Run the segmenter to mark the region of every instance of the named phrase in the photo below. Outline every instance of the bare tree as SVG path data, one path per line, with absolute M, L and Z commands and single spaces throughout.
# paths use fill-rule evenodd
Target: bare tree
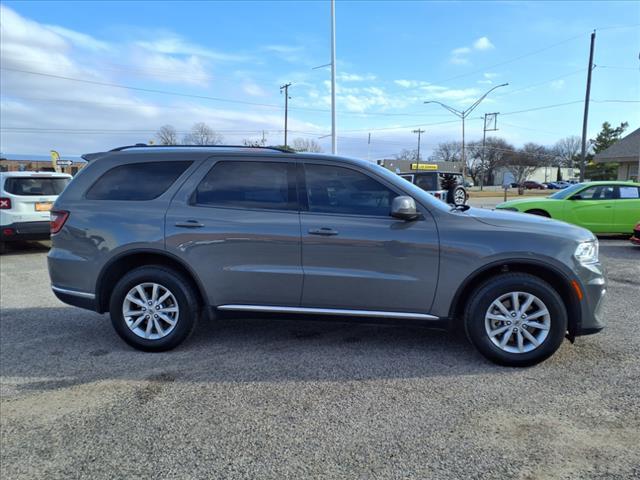
M 581 151 L 581 137 L 577 136 L 570 136 L 559 140 L 553 147 L 553 151 L 563 166 L 572 168 L 578 157 Z
M 396 160 L 416 162 L 417 160 L 417 149 L 403 149 L 402 151 L 394 156 Z
M 214 145 L 221 144 L 223 140 L 223 137 L 204 122 L 200 122 L 193 125 L 189 134 L 185 135 L 183 142 L 186 145 Z
M 176 129 L 171 125 L 168 124 L 161 127 L 156 133 L 156 137 L 160 145 L 174 145 L 178 144 L 178 137 Z
M 460 162 L 462 157 L 461 154 L 462 150 L 462 146 L 461 142 L 453 141 L 440 143 L 438 145 L 429 158 L 430 161 L 437 162 Z
M 547 148 L 541 145 L 530 142 L 525 144 L 522 148 L 514 152 L 507 152 L 506 159 L 506 168 L 513 176 L 516 183 L 520 184 L 523 182 L 539 168 L 548 163 L 550 155 Z
M 266 144 L 266 139 L 263 137 L 257 140 L 250 139 L 246 139 L 246 138 L 242 140 L 242 144 L 245 146 L 252 147 L 264 147 Z
M 483 145 L 481 141 L 472 142 L 467 145 L 468 152 L 467 156 L 468 164 L 468 172 L 476 184 L 482 178 L 482 185 L 494 185 L 496 172 L 501 167 L 505 166 L 508 154 L 515 150 L 514 146 L 503 139 L 496 137 L 487 137 L 485 143 L 483 156 Z
M 322 153 L 323 149 L 317 141 L 313 139 L 295 138 L 291 143 L 291 148 L 296 151 L 301 152 L 305 152 Z

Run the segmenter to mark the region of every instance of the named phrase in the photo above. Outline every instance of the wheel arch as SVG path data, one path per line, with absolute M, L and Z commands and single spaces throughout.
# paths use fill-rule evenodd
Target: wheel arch
M 560 295 L 567 311 L 568 321 L 568 337 L 572 342 L 578 330 L 579 331 L 581 323 L 581 306 L 572 285 L 572 279 L 553 265 L 539 261 L 517 259 L 506 261 L 497 261 L 484 266 L 469 275 L 459 287 L 454 296 L 449 313 L 449 317 L 457 326 L 461 325 L 466 305 L 479 284 L 492 277 L 508 272 L 516 272 L 525 273 L 536 276 L 550 284 Z
M 543 216 L 548 218 L 552 218 L 550 212 L 542 208 L 536 207 L 532 208 L 530 208 L 526 210 L 524 210 L 524 213 L 533 214 Z
M 206 307 L 208 303 L 206 292 L 194 272 L 179 258 L 163 250 L 149 249 L 137 249 L 124 252 L 110 260 L 102 269 L 99 274 L 95 289 L 97 310 L 101 313 L 108 311 L 109 300 L 117 279 L 130 270 L 143 266 L 159 265 L 170 268 L 180 274 L 191 283 L 202 307 Z

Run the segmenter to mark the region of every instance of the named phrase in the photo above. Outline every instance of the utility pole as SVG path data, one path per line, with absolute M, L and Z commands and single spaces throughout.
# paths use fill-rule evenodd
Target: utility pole
M 371 133 L 368 134 L 367 152 L 367 161 L 370 161 L 370 151 L 371 137 Z
M 419 129 L 415 130 L 413 130 L 412 133 L 417 133 L 418 135 L 418 139 L 417 158 L 417 164 L 419 167 L 420 161 L 420 154 L 421 134 L 426 132 L 424 131 L 426 130 Z
M 284 144 L 285 148 L 288 146 L 287 141 L 288 119 L 288 99 L 290 98 L 288 94 L 288 88 L 293 84 L 288 83 L 281 86 L 280 89 L 281 94 L 284 90 L 285 100 L 285 106 L 284 129 Z
M 594 52 L 596 32 L 595 30 L 591 33 L 590 42 L 590 49 L 588 70 L 585 100 L 583 121 L 582 138 L 581 160 L 580 169 L 580 182 L 584 181 L 586 161 L 586 149 L 588 117 L 590 98 L 591 81 L 592 77 Z
M 331 130 L 332 142 L 332 154 L 337 155 L 336 119 L 336 53 L 335 30 L 335 0 L 331 0 L 331 116 L 332 126 Z
M 465 120 L 469 115 L 487 96 L 490 93 L 495 89 L 509 85 L 508 83 L 503 83 L 505 84 L 498 85 L 489 90 L 484 94 L 469 107 L 465 110 L 458 110 L 454 108 L 437 101 L 425 101 L 424 104 L 434 103 L 438 104 L 460 118 L 462 121 L 462 167 L 463 179 L 466 175 L 466 165 L 465 142 Z
M 480 190 L 483 190 L 484 177 L 485 169 L 485 156 L 486 134 L 487 131 L 497 131 L 497 116 L 500 112 L 495 112 L 493 113 L 485 113 L 484 118 L 483 136 L 482 151 L 481 166 L 480 179 Z M 486 128 L 489 124 L 490 128 Z

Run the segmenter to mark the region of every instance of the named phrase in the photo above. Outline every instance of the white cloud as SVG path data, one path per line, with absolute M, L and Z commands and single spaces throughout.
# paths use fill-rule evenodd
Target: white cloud
M 467 65 L 471 63 L 469 57 L 470 54 L 474 51 L 486 51 L 495 48 L 487 36 L 483 36 L 473 42 L 472 46 L 465 46 L 456 48 L 451 51 L 450 60 L 451 63 L 459 65 Z
M 488 38 L 488 37 L 484 36 L 479 38 L 475 41 L 473 45 L 474 49 L 479 50 L 489 50 L 495 48 L 494 46 Z
M 452 50 L 452 55 L 463 55 L 467 54 L 471 52 L 471 48 L 467 47 L 462 47 Z
M 59 35 L 73 44 L 78 47 L 94 51 L 105 51 L 111 49 L 108 43 L 98 40 L 89 35 L 54 25 L 46 25 L 46 28 Z
M 248 61 L 252 58 L 246 55 L 221 52 L 191 43 L 179 36 L 174 34 L 163 36 L 152 40 L 138 41 L 135 45 L 150 51 L 165 54 L 175 55 L 196 56 L 211 60 L 223 62 L 243 62 Z
M 355 82 L 372 81 L 376 79 L 376 76 L 372 74 L 360 75 L 343 72 L 337 74 L 337 80 L 345 82 Z
M 258 97 L 263 97 L 267 95 L 264 89 L 257 84 L 249 81 L 244 83 L 242 87 L 244 92 L 248 95 Z
M 0 150 L 9 153 L 45 153 L 53 147 L 65 154 L 79 154 L 153 139 L 155 130 L 163 124 L 172 123 L 182 134 L 196 121 L 204 121 L 223 134 L 229 143 L 239 143 L 246 134 L 233 132 L 252 130 L 278 131 L 282 129 L 282 116 L 279 110 L 255 106 L 238 108 L 200 101 L 189 101 L 170 96 L 150 95 L 125 89 L 3 70 L 0 78 L 2 122 L 3 130 L 0 134 Z M 168 34 L 154 42 L 143 41 L 118 44 L 109 44 L 77 32 L 35 22 L 18 14 L 9 8 L 1 5 L 2 21 L 0 51 L 3 67 L 113 84 L 127 84 L 127 77 L 133 74 L 148 75 L 152 82 L 170 81 L 184 85 L 203 85 L 209 79 L 206 66 L 212 61 L 238 61 L 238 56 L 218 54 Z M 260 89 L 244 76 L 226 91 L 220 86 L 220 97 L 237 98 L 238 84 L 246 94 L 258 94 Z M 314 131 L 321 130 L 317 125 L 297 119 L 294 114 L 289 120 L 291 130 Z M 36 133 L 17 132 L 16 128 L 44 129 Z
M 556 80 L 551 82 L 551 87 L 557 90 L 561 89 L 564 87 L 565 83 L 565 81 L 561 79 L 560 80 Z
M 484 79 L 486 80 L 478 80 L 477 83 L 480 84 L 493 84 L 493 81 L 488 79 Z
M 486 72 L 483 74 L 484 78 L 488 79 L 492 79 L 498 76 L 500 74 L 490 72 Z

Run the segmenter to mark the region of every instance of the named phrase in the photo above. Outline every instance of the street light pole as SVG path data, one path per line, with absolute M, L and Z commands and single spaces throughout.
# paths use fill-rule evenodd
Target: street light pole
M 466 177 L 466 164 L 465 141 L 465 121 L 467 116 L 495 89 L 509 85 L 508 83 L 503 83 L 505 84 L 498 85 L 490 89 L 479 98 L 469 107 L 465 110 L 458 110 L 441 102 L 432 100 L 423 102 L 426 104 L 434 103 L 438 104 L 460 118 L 462 121 L 462 169 L 463 177 Z
M 335 33 L 335 0 L 331 0 L 331 117 L 332 125 L 331 129 L 332 143 L 332 154 L 336 155 L 337 153 L 336 120 L 336 56 Z

